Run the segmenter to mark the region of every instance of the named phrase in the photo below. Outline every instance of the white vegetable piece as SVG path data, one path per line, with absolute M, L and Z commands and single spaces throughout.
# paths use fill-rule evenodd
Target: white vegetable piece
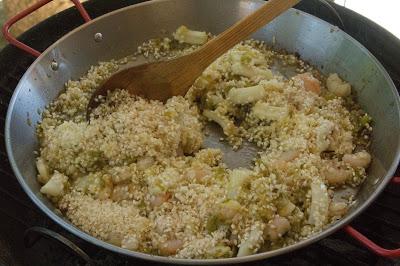
M 256 253 L 259 248 L 260 248 L 264 241 L 263 235 L 263 231 L 261 227 L 262 226 L 253 226 L 249 235 L 240 245 L 238 252 L 237 257 L 241 257 L 251 255 Z
M 278 210 L 278 214 L 281 216 L 286 217 L 288 216 L 295 210 L 296 206 L 296 205 L 292 203 L 289 199 L 285 198 L 280 198 L 282 199 L 279 199 L 276 205 L 277 205 Z
M 261 82 L 264 86 L 264 87 L 267 92 L 274 91 L 282 91 L 284 89 L 285 83 L 280 81 L 276 79 L 272 79 L 270 80 Z
M 63 194 L 65 186 L 68 181 L 68 177 L 56 171 L 55 171 L 53 175 L 49 180 L 40 190 L 40 192 L 49 196 L 55 197 L 60 196 Z
M 183 177 L 176 169 L 171 167 L 167 167 L 164 171 L 157 175 L 152 176 L 148 177 L 147 181 L 149 192 L 153 195 L 161 194 L 165 192 L 169 189 L 172 189 L 178 186 Z
M 267 103 L 263 102 L 258 102 L 253 106 L 252 110 L 252 114 L 256 117 L 261 120 L 274 121 L 278 121 L 288 116 L 289 112 L 288 107 L 280 107 L 272 106 Z
M 332 122 L 328 120 L 323 120 L 318 127 L 317 127 L 315 131 L 316 135 L 316 146 L 317 152 L 322 152 L 328 149 L 330 145 L 330 141 L 329 141 L 328 137 L 332 132 L 334 128 L 335 124 Z
M 232 257 L 232 251 L 230 247 L 228 246 L 220 245 L 216 245 L 218 246 L 213 246 L 209 248 L 206 252 L 209 258 L 222 258 L 226 257 L 227 258 Z
M 237 169 L 235 169 L 230 173 L 228 186 L 227 187 L 227 195 L 229 199 L 237 199 L 238 196 L 241 190 L 241 188 L 250 178 L 253 173 L 253 172 L 247 169 L 241 168 Z
M 229 100 L 235 104 L 245 104 L 255 102 L 265 97 L 266 93 L 265 89 L 264 89 L 263 85 L 260 84 L 255 86 L 242 88 L 233 88 L 229 91 L 228 96 L 228 100 Z
M 90 176 L 85 175 L 87 176 L 78 177 L 75 181 L 73 187 L 74 185 L 74 190 L 76 190 L 82 192 L 86 192 L 88 189 L 91 183 Z
M 209 95 L 207 98 L 210 104 L 214 105 L 215 106 L 223 102 L 225 100 L 221 97 L 223 96 L 217 95 Z
M 351 93 L 351 86 L 349 83 L 345 82 L 335 73 L 336 74 L 330 74 L 327 79 L 326 83 L 328 90 L 337 96 L 342 97 L 349 96 Z
M 195 44 L 201 45 L 202 44 L 206 43 L 208 39 L 207 33 L 205 32 L 196 31 L 188 29 L 186 26 L 180 26 L 176 31 L 174 34 L 174 38 L 180 42 L 182 43 Z
M 321 228 L 326 222 L 328 217 L 329 205 L 330 204 L 329 197 L 326 185 L 320 180 L 316 180 L 311 183 L 311 203 L 309 217 L 308 222 L 318 228 Z
M 227 117 L 221 114 L 216 111 L 204 110 L 203 115 L 209 119 L 211 121 L 213 121 L 220 125 L 226 135 L 232 135 L 230 134 L 236 135 L 238 130 L 237 128 L 231 120 Z
M 43 184 L 47 183 L 50 178 L 50 175 L 48 167 L 46 163 L 45 164 L 45 160 L 40 157 L 39 157 L 36 162 L 36 166 L 39 174 L 38 177 L 38 181 Z
M 257 77 L 263 79 L 269 80 L 273 78 L 273 75 L 270 69 L 262 69 L 258 67 L 250 65 L 247 65 L 239 63 L 234 63 L 231 67 L 232 73 L 236 75 L 244 76 L 249 78 L 253 78 Z
M 346 163 L 348 163 L 351 167 L 355 168 L 359 167 L 366 168 L 368 167 L 371 161 L 371 156 L 368 152 L 364 151 L 359 152 L 354 154 L 348 154 L 344 155 L 342 160 Z

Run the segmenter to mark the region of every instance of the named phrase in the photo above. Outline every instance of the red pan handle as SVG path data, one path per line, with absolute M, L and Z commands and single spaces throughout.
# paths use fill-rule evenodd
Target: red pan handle
M 392 183 L 399 185 L 400 185 L 400 177 L 395 177 L 392 179 Z
M 17 40 L 17 39 L 10 34 L 10 29 L 13 24 L 27 16 L 48 3 L 54 0 L 41 0 L 24 10 L 20 12 L 5 22 L 2 28 L 2 32 L 5 38 L 9 43 L 30 54 L 36 57 L 39 57 L 41 53 L 38 51 Z M 85 22 L 89 22 L 91 19 L 89 15 L 79 0 L 70 0 L 76 7 L 85 21 Z
M 383 248 L 379 246 L 352 227 L 347 225 L 344 229 L 344 231 L 352 237 L 357 240 L 364 246 L 376 254 L 383 257 L 392 258 L 399 258 L 400 256 L 400 248 L 391 250 Z
M 383 248 L 376 244 L 358 231 L 351 226 L 345 226 L 344 231 L 352 237 L 357 240 L 364 246 L 376 254 L 383 257 L 390 258 L 400 258 L 400 248 L 391 250 Z M 400 185 L 400 177 L 395 177 L 392 179 L 392 183 L 399 185 Z

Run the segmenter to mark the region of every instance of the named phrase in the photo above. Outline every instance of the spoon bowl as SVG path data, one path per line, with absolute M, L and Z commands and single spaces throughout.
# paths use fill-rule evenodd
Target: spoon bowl
M 171 97 L 180 95 L 184 96 L 194 82 L 211 63 L 241 41 L 245 40 L 250 35 L 299 2 L 301 0 L 270 0 L 257 10 L 248 16 L 244 18 L 218 36 L 212 39 L 200 48 L 190 54 L 166 61 L 162 61 L 131 67 L 124 68 L 114 74 L 99 87 L 92 96 L 89 102 L 87 114 L 88 119 L 92 110 L 100 103 L 97 100 L 99 95 L 105 96 L 109 91 L 117 89 L 127 89 L 129 93 L 153 100 L 165 101 Z

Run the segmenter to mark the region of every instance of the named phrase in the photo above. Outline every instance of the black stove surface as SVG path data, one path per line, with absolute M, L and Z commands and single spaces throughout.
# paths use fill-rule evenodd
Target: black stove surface
M 81 248 L 99 265 L 157 265 L 157 264 L 121 256 L 90 244 L 72 235 L 53 222 L 36 207 L 22 190 L 12 172 L 6 154 L 4 141 L 0 141 L 0 265 L 84 265 L 83 261 L 57 242 L 43 238 L 30 248 L 24 247 L 24 233 L 29 227 L 38 226 L 48 228 L 65 236 Z M 259 262 L 255 262 L 247 265 L 400 265 L 400 261 L 381 258 L 375 255 L 363 247 L 341 230 L 331 236 L 303 249 L 281 256 Z M 379 244 L 387 248 L 394 248 L 399 247 L 400 239 L 400 187 L 390 184 L 381 196 L 363 213 L 351 224 L 357 229 Z M 383 63 L 397 85 L 400 89 L 400 65 L 395 66 L 400 60 L 400 41 L 377 25 L 349 10 L 336 6 L 345 26 L 345 30 L 362 43 Z M 4 129 L 5 117 L 9 100 L 20 78 L 34 59 L 15 48 L 9 46 L 0 51 L 0 137 L 4 139 Z M 21 36 L 21 40 L 31 45 L 39 50 L 43 50 L 60 37 L 83 22 L 75 10 L 68 10 L 47 20 Z M 115 9 L 140 2 L 136 0 L 92 0 L 85 5 L 91 16 L 95 17 Z M 334 24 L 338 24 L 338 20 L 327 7 L 314 0 L 306 0 L 296 7 Z

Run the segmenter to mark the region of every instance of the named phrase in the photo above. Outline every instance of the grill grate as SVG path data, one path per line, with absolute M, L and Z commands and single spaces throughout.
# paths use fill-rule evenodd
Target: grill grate
M 41 226 L 49 228 L 66 236 L 88 253 L 99 265 L 158 265 L 154 263 L 150 263 L 124 257 L 96 247 L 68 233 L 45 216 L 28 198 L 19 185 L 11 170 L 6 154 L 4 141 L 0 141 L 0 208 L 0 264 L 13 265 L 79 265 L 83 262 L 65 250 L 59 245 L 51 241 L 41 240 L 31 249 L 24 249 L 23 244 L 23 232 L 33 226 Z M 376 256 L 361 246 L 346 234 L 340 231 L 310 246 L 286 255 L 259 262 L 251 265 L 377 265 L 399 265 L 399 261 L 387 260 Z M 396 248 L 400 241 L 400 188 L 390 184 L 385 192 L 372 204 L 370 208 L 356 219 L 352 224 L 357 228 L 379 244 L 388 248 Z M 374 24 L 350 11 L 342 8 L 337 8 L 346 25 L 346 30 L 361 42 L 382 61 L 400 88 L 400 70 L 392 63 L 400 60 L 400 43 L 392 36 Z M 0 121 L 0 134 L 3 139 L 4 126 L 7 107 L 13 91 L 22 75 L 34 60 L 15 48 L 7 46 L 0 54 Z M 36 48 L 42 50 L 64 34 L 77 26 L 81 23 L 78 13 L 73 10 L 67 10 L 61 14 L 53 17 L 37 26 L 22 36 L 22 40 Z M 95 17 L 110 11 L 142 1 L 132 0 L 116 1 L 98 0 L 89 2 L 85 5 L 91 16 Z M 321 17 L 330 22 L 335 23 L 335 19 L 324 6 L 319 5 L 316 0 L 309 0 L 302 3 L 298 8 Z M 378 38 L 387 40 L 378 47 L 371 40 Z M 46 36 L 46 39 L 37 39 L 33 36 Z M 381 51 L 394 51 L 383 55 Z

